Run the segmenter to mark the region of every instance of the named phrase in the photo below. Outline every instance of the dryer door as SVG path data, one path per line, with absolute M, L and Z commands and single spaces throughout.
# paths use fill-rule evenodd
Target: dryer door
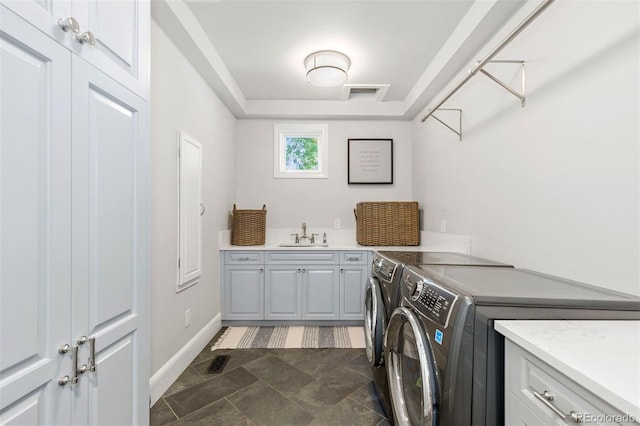
M 376 278 L 370 277 L 366 294 L 365 303 L 365 339 L 367 356 L 371 366 L 376 367 L 382 365 L 383 361 L 383 345 L 385 318 L 384 305 L 379 284 Z
M 430 342 L 417 316 L 404 306 L 395 309 L 389 321 L 385 341 L 385 357 L 389 388 L 393 409 L 395 424 L 400 426 L 409 425 L 437 425 L 437 407 L 438 399 L 435 364 L 433 360 L 433 354 Z

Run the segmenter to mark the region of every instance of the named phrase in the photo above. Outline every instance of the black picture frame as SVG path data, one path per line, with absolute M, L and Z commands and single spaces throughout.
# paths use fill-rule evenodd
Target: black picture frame
M 359 139 L 348 139 L 348 184 L 393 184 L 393 139 L 367 138 Z

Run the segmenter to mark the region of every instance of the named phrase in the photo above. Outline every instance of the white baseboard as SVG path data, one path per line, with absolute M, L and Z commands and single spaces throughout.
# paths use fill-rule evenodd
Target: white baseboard
M 149 383 L 151 406 L 156 403 L 166 391 L 182 373 L 222 327 L 221 318 L 221 314 L 219 313 L 208 323 L 182 348 L 166 363 L 157 371 L 152 376 Z

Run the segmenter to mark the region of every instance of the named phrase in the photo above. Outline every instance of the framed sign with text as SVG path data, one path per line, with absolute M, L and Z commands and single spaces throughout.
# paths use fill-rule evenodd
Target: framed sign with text
M 393 184 L 393 139 L 348 139 L 348 184 Z

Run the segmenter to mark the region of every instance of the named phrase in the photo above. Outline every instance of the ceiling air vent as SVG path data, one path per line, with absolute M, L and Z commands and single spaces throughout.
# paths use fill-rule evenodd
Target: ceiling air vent
M 386 94 L 390 86 L 389 84 L 345 84 L 343 86 L 341 98 L 342 101 L 355 100 L 367 100 L 381 102 Z

